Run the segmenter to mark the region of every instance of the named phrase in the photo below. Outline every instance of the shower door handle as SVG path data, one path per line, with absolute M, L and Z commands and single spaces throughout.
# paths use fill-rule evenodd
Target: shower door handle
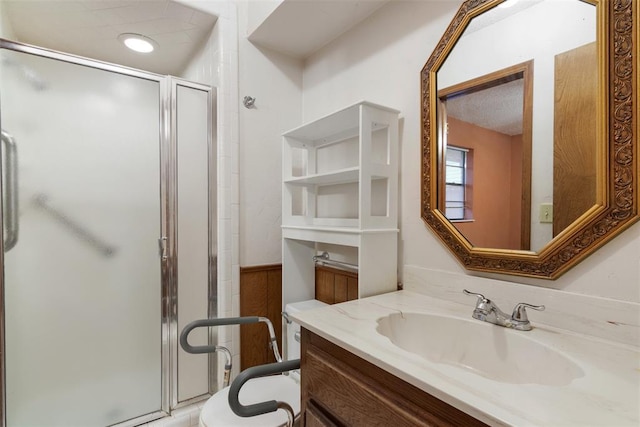
M 159 253 L 160 256 L 163 261 L 166 261 L 168 258 L 167 239 L 168 241 L 167 237 L 162 237 L 158 239 Z
M 4 204 L 5 208 L 4 215 L 4 221 L 6 225 L 6 233 L 4 241 L 4 252 L 7 252 L 15 246 L 18 240 L 19 227 L 18 218 L 18 184 L 17 161 L 17 148 L 15 140 L 10 134 L 2 129 L 1 134 L 2 144 L 5 150 L 5 159 L 4 191 L 5 195 Z

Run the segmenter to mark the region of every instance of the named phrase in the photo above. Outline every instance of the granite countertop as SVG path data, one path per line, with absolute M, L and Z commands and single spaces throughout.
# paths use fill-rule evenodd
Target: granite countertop
M 532 331 L 514 331 L 471 319 L 492 328 L 500 328 L 506 332 L 502 335 L 520 334 L 558 352 L 579 367 L 580 374 L 567 384 L 551 385 L 524 383 L 517 384 L 497 381 L 458 366 L 434 362 L 394 345 L 389 339 L 376 331 L 379 319 L 394 313 L 418 313 L 469 319 L 473 310 L 473 302 L 467 305 L 440 299 L 409 291 L 399 291 L 292 314 L 293 319 L 305 328 L 344 348 L 430 394 L 491 425 L 603 426 L 640 426 L 640 348 L 608 341 L 542 325 L 536 325 Z

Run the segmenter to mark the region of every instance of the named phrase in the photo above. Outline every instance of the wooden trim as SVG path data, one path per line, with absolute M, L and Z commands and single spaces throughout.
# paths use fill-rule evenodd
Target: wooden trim
M 522 154 L 522 180 L 520 242 L 520 250 L 530 250 L 531 219 L 532 145 L 533 106 L 533 93 L 534 61 L 530 60 L 442 89 L 438 91 L 438 104 L 443 107 L 437 112 L 439 126 L 447 126 L 445 98 L 470 94 L 511 82 L 523 78 Z M 438 148 L 444 153 L 439 159 L 438 165 L 440 188 L 437 205 L 443 209 L 445 205 L 445 152 L 447 145 L 446 141 Z M 446 138 L 449 129 L 441 134 L 441 138 Z
M 446 160 L 447 150 L 449 146 L 448 136 L 449 132 L 448 113 L 446 104 L 442 99 L 440 95 L 436 101 L 437 108 L 436 113 L 437 117 L 438 137 L 438 147 L 435 151 L 437 158 L 437 182 L 443 183 L 438 190 L 438 195 L 437 206 L 442 207 L 446 207 Z
M 524 72 L 532 65 L 533 61 L 528 61 L 523 63 L 514 65 L 470 80 L 462 82 L 452 86 L 438 90 L 438 98 L 450 97 L 474 93 L 513 81 L 524 78 Z
M 534 63 L 532 59 L 522 64 L 523 68 L 524 90 L 523 123 L 522 144 L 522 172 L 521 217 L 521 250 L 529 250 L 531 245 L 531 196 L 532 174 L 532 144 L 533 122 L 533 92 L 534 70 Z

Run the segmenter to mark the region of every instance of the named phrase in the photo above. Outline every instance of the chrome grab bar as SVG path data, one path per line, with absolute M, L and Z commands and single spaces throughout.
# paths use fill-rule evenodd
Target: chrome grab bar
M 6 195 L 4 202 L 6 206 L 4 213 L 6 228 L 6 236 L 4 240 L 4 252 L 7 252 L 15 246 L 18 240 L 19 231 L 18 210 L 18 184 L 17 161 L 17 146 L 14 138 L 5 130 L 1 130 L 1 136 L 2 144 L 5 148 L 6 164 L 6 172 L 4 177 L 4 192 Z

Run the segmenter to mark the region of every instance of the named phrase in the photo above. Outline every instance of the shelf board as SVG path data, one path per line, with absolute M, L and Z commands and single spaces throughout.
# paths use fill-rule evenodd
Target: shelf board
M 285 184 L 299 185 L 304 186 L 317 185 L 324 186 L 351 183 L 356 183 L 359 181 L 360 167 L 352 167 L 326 173 L 309 175 L 299 177 L 295 177 L 284 180 Z M 371 178 L 375 180 L 380 179 L 388 178 L 384 172 L 389 168 L 385 165 L 373 165 L 372 169 L 374 173 Z
M 327 173 L 317 174 L 291 178 L 284 181 L 286 184 L 305 185 L 332 185 L 348 183 L 358 182 L 360 167 L 353 167 Z
M 361 243 L 361 236 L 368 234 L 395 234 L 399 233 L 399 229 L 370 229 L 364 230 L 351 227 L 328 227 L 288 226 L 282 226 L 282 238 L 288 239 L 312 242 L 343 245 L 346 246 L 359 247 Z
M 398 233 L 400 229 L 394 228 L 368 229 L 362 229 L 354 227 L 328 226 L 309 226 L 287 225 L 281 225 L 284 234 L 288 230 L 294 230 L 307 232 L 334 233 L 355 234 L 353 235 L 384 233 Z
M 365 101 L 362 101 L 355 104 L 296 128 L 289 131 L 283 134 L 284 137 L 303 140 L 311 144 L 323 144 L 336 139 L 334 135 L 357 135 L 360 111 L 360 107 L 364 105 L 395 113 L 399 113 L 399 111 L 383 106 Z

